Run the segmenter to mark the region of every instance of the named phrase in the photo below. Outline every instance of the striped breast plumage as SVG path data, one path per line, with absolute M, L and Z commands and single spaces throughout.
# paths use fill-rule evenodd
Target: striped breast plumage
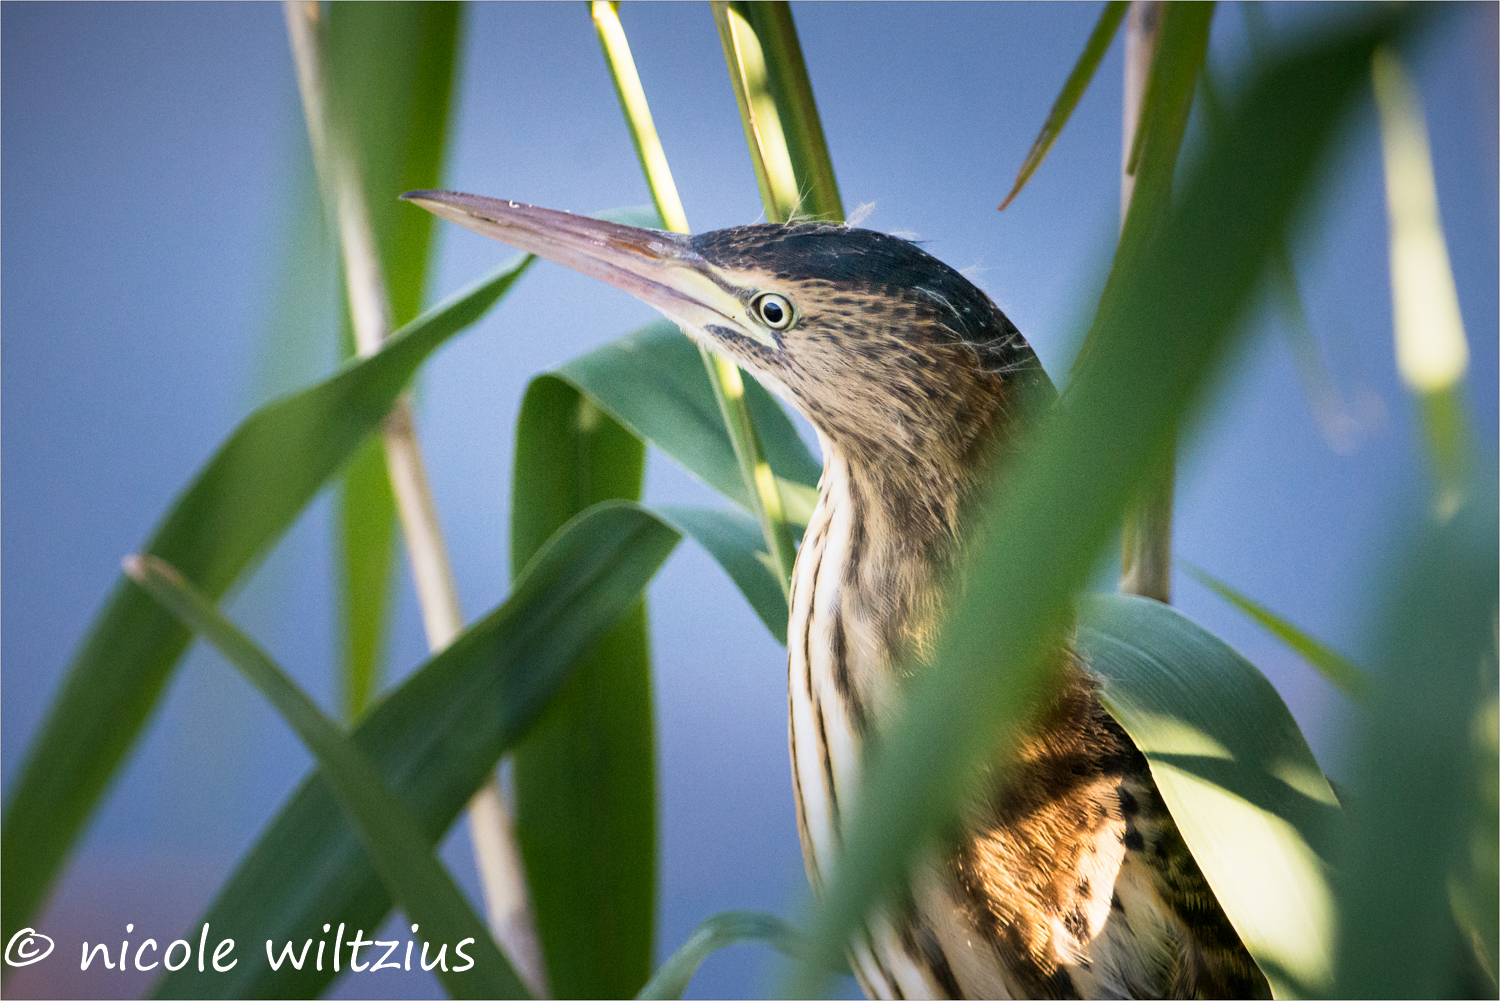
M 872 997 L 1195 997 L 1266 996 L 1267 988 L 1186 848 L 1150 776 L 1145 760 L 1096 699 L 1094 677 L 1065 650 L 1067 684 L 1029 728 L 994 790 L 976 789 L 959 835 L 919 864 L 902 900 L 871 916 L 849 953 L 850 966 L 865 992 Z M 935 609 L 915 607 L 907 595 L 936 594 L 936 583 L 901 561 L 900 544 L 874 541 L 900 537 L 868 521 L 881 506 L 861 503 L 862 484 L 826 438 L 822 496 L 804 536 L 794 575 L 788 638 L 789 739 L 799 832 L 810 882 L 820 891 L 838 855 L 842 832 L 860 793 L 861 754 L 867 737 L 889 719 L 899 692 L 893 668 L 897 649 L 919 648 Z

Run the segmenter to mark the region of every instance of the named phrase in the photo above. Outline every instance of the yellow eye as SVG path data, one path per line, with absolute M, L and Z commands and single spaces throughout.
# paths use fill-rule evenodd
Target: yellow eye
M 794 315 L 792 306 L 786 298 L 776 293 L 762 293 L 751 302 L 751 312 L 765 325 L 775 330 L 783 330 L 791 325 Z

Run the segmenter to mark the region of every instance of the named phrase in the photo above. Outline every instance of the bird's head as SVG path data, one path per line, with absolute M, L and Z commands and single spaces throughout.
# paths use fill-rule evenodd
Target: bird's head
M 452 192 L 420 191 L 402 197 L 479 233 L 612 284 L 658 309 L 694 339 L 731 356 L 794 405 L 843 453 L 862 464 L 975 463 L 974 449 L 994 420 L 1021 405 L 1017 390 L 1052 389 L 1029 346 L 1002 312 L 969 280 L 908 241 L 871 231 L 819 223 L 743 226 L 692 236 L 626 226 L 508 201 Z

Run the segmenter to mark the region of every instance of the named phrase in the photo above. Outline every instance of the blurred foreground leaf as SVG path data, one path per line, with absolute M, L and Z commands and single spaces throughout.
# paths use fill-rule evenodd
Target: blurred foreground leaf
M 1380 117 L 1390 234 L 1390 265 L 1397 367 L 1405 383 L 1418 395 L 1428 451 L 1437 478 L 1435 508 L 1441 518 L 1449 516 L 1463 503 L 1463 491 L 1469 477 L 1470 437 L 1462 394 L 1462 377 L 1468 366 L 1469 351 L 1442 226 L 1424 117 L 1416 90 L 1397 57 L 1390 50 L 1377 51 L 1372 68 L 1376 102 Z
M 1489 848 L 1480 833 L 1495 826 L 1495 790 L 1481 787 L 1480 775 L 1494 767 L 1495 632 L 1500 544 L 1494 474 L 1491 470 L 1452 519 L 1411 534 L 1376 622 L 1381 640 L 1358 748 L 1351 838 L 1340 866 L 1338 975 L 1334 997 L 1475 997 L 1460 975 L 1464 954 L 1473 944 L 1460 941 L 1451 914 L 1454 894 L 1494 904 L 1494 861 L 1473 856 Z M 1480 944 L 1483 954 L 1495 955 L 1493 907 L 1480 905 L 1491 912 L 1472 931 L 1491 940 Z M 1485 770 L 1475 768 L 1480 756 L 1489 758 Z M 1493 997 L 1493 965 L 1487 990 Z
M 1132 147 L 1130 173 L 1136 177 L 1121 229 L 1119 243 L 1100 303 L 1100 316 L 1107 305 L 1120 302 L 1123 294 L 1115 287 L 1142 266 L 1141 259 L 1166 223 L 1179 156 L 1205 56 L 1214 5 L 1209 3 L 1173 3 L 1164 5 Z M 1075 374 L 1091 359 L 1097 338 L 1106 328 L 1097 316 L 1072 365 Z
M 1367 693 L 1368 679 L 1362 670 L 1346 658 L 1282 617 L 1193 564 L 1179 560 L 1179 566 L 1190 576 L 1238 609 L 1292 649 L 1336 686 L 1352 698 L 1361 699 Z
M 844 853 L 810 927 L 815 949 L 789 990 L 797 997 L 817 994 L 818 967 L 839 956 L 875 905 L 898 886 L 915 855 L 952 816 L 981 768 L 1008 753 L 1015 726 L 1053 686 L 1053 652 L 1069 626 L 1073 596 L 1085 585 L 1127 502 L 1150 469 L 1169 454 L 1177 427 L 1237 332 L 1267 269 L 1278 235 L 1300 203 L 1366 73 L 1374 46 L 1390 34 L 1395 14 L 1322 39 L 1257 73 L 1186 178 L 1178 202 L 1134 253 L 1125 239 L 1089 336 L 1092 347 L 1068 393 L 1011 463 L 986 506 L 978 545 L 968 561 L 964 590 L 937 645 L 936 664 L 912 677 L 902 709 L 869 759 L 860 810 L 845 828 Z M 1152 163 L 1159 121 L 1145 147 L 1143 163 Z M 1142 202 L 1139 188 L 1130 216 Z
M 321 774 L 357 831 L 385 886 L 420 931 L 420 941 L 455 945 L 455 967 L 468 960 L 467 968 L 449 970 L 445 963 L 434 971 L 452 998 L 527 997 L 525 988 L 445 868 L 434 855 L 434 845 L 368 761 L 341 731 L 273 660 L 167 564 L 154 557 L 132 557 L 125 568 L 128 575 L 187 626 L 203 636 L 268 699 L 317 761 Z M 458 956 L 458 948 L 468 945 L 475 955 Z M 259 963 L 253 952 L 244 961 Z M 275 949 L 268 939 L 268 960 Z
M 581 655 L 639 600 L 639 593 L 678 542 L 678 534 L 632 504 L 616 501 L 598 505 L 566 524 L 536 555 L 504 604 L 476 623 L 369 711 L 350 737 L 432 841 L 439 840 L 506 751 L 523 736 L 564 685 Z M 323 923 L 346 922 L 350 928 L 378 929 L 393 904 L 359 838 L 320 774 L 313 774 L 294 793 L 201 918 L 230 937 L 279 942 L 320 936 Z M 321 993 L 334 978 L 334 971 L 244 964 L 225 974 L 199 974 L 191 966 L 166 976 L 156 989 L 161 997 L 310 997 Z
M 1010 191 L 999 206 L 1002 211 L 1015 199 L 1045 158 L 1081 98 L 1109 47 L 1128 8 L 1127 0 L 1111 0 L 1105 7 L 1084 48 L 1055 101 L 1042 128 L 1026 156 Z
M 1167 605 L 1133 595 L 1090 595 L 1081 608 L 1078 647 L 1092 669 L 1105 679 L 1100 699 L 1147 758 L 1154 779 L 1182 835 L 1224 911 L 1269 980 L 1276 997 L 1325 995 L 1333 983 L 1333 902 L 1328 870 L 1340 818 L 1338 802 L 1289 711 L 1267 679 L 1232 648 Z
M 177 567 L 186 580 L 217 601 L 253 562 L 264 555 L 328 479 L 372 433 L 422 362 L 451 336 L 481 317 L 528 267 L 531 258 L 522 258 L 431 310 L 396 333 L 381 353 L 346 367 L 319 385 L 261 407 L 240 425 L 177 500 L 142 550 Z M 75 656 L 43 726 L 29 747 L 6 806 L 0 848 L 3 859 L 3 936 L 6 940 L 35 915 L 75 839 L 155 705 L 191 634 L 138 588 L 120 578 Z
M 632 995 L 650 974 L 656 886 L 655 750 L 646 605 L 642 597 L 595 645 L 581 654 L 572 675 L 513 754 L 517 832 L 552 990 L 557 997 L 623 997 Z M 638 500 L 641 491 L 645 450 L 641 442 L 565 381 L 544 374 L 529 383 L 518 420 L 511 497 L 511 569 L 517 577 L 555 531 L 577 513 L 608 499 Z

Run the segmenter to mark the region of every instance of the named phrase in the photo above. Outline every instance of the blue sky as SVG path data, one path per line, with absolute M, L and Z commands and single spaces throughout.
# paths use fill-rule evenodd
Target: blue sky
M 307 155 L 280 9 L 270 5 L 6 5 L 0 9 L 0 140 L 3 144 L 0 313 L 4 336 L 0 526 L 4 553 L 0 752 L 7 789 L 74 647 L 129 553 L 216 445 L 259 401 L 328 371 L 334 356 L 327 317 L 290 324 L 285 261 Z M 986 290 L 1028 337 L 1055 378 L 1063 377 L 1118 226 L 1121 55 L 1117 43 L 1048 160 L 1010 210 L 995 211 L 1099 11 L 1098 4 L 917 5 L 801 5 L 793 8 L 846 206 L 873 203 L 864 226 L 915 237 Z M 1372 103 L 1364 98 L 1294 245 L 1294 260 L 1319 348 L 1356 431 L 1331 435 L 1303 392 L 1286 338 L 1269 308 L 1182 447 L 1176 549 L 1359 660 L 1395 529 L 1427 489 L 1411 404 L 1394 375 L 1382 179 Z M 672 949 L 708 914 L 735 906 L 794 913 L 805 892 L 786 761 L 784 655 L 705 554 L 685 543 L 651 587 L 662 807 L 660 949 Z M 191 920 L 308 765 L 306 754 L 261 700 L 209 654 L 195 649 L 87 835 L 44 925 L 84 938 L 115 937 L 127 920 L 171 938 Z M 583 5 L 470 7 L 446 185 L 578 212 L 649 201 Z M 424 372 L 419 425 L 466 610 L 476 616 L 506 595 L 507 492 L 514 422 L 526 380 L 655 317 L 638 301 L 553 265 L 541 265 L 482 323 L 442 353 Z M 1497 289 L 1496 6 L 1452 9 L 1410 54 L 1429 120 L 1441 206 L 1473 357 L 1468 393 L 1485 454 L 1496 455 Z M 708 5 L 625 4 L 622 16 L 690 222 L 699 231 L 758 220 L 760 201 Z M 318 697 L 332 704 L 329 510 L 315 504 L 229 608 Z M 1191 581 L 1178 576 L 1178 607 L 1249 655 L 1282 691 L 1326 768 L 1337 777 L 1347 706 L 1297 659 Z M 512 252 L 454 226 L 439 229 L 433 300 L 466 284 Z M 769 967 L 763 952 L 738 948 L 712 960 L 692 989 L 706 995 L 756 994 Z M 1243 12 L 1222 4 L 1213 31 L 1212 63 L 1229 90 L 1248 60 Z M 426 650 L 404 567 L 391 662 L 398 677 Z M 652 500 L 717 503 L 705 488 L 656 455 L 646 477 Z M 1289 43 L 1352 9 L 1275 7 L 1277 42 Z M 474 884 L 462 831 L 445 848 L 462 882 Z M 358 992 L 436 989 L 394 980 Z M 119 991 L 80 980 L 68 991 Z

